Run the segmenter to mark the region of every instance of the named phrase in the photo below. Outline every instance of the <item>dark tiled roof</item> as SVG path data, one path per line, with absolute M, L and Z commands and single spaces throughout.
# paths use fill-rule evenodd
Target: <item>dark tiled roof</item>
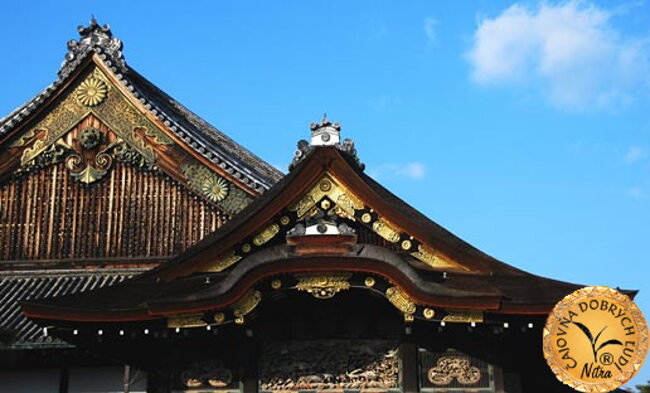
M 274 183 L 284 176 L 280 171 L 265 162 L 195 114 L 153 84 L 133 69 L 129 68 L 123 76 L 134 88 L 133 92 L 147 108 L 175 133 L 195 150 L 205 157 L 258 191 L 269 188 Z
M 123 281 L 141 272 L 141 269 L 120 270 L 108 269 L 100 272 L 71 270 L 61 271 L 27 271 L 4 273 L 0 274 L 0 336 L 2 340 L 0 348 L 63 347 L 71 345 L 51 336 L 45 336 L 41 328 L 23 315 L 19 302 L 26 300 L 54 297 L 83 292 L 97 288 L 106 287 Z

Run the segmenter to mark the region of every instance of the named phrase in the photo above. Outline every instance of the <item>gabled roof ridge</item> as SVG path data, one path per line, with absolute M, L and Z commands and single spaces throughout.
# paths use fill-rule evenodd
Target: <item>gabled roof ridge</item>
M 196 151 L 209 160 L 254 188 L 259 192 L 270 188 L 270 186 L 285 175 L 223 133 L 158 87 L 141 74 L 128 65 L 127 70 L 123 76 L 130 84 L 129 89 L 144 105 L 149 110 L 173 132 Z M 151 95 L 158 95 L 157 99 Z M 122 75 L 117 74 L 118 78 Z
M 267 214 L 269 204 L 285 192 L 286 186 L 302 184 L 307 188 L 320 177 L 313 174 L 322 170 L 322 165 L 314 162 L 314 155 L 322 156 L 319 160 L 329 161 L 328 170 L 340 181 L 346 180 L 336 176 L 341 169 L 352 170 L 367 187 L 374 194 L 387 206 L 415 226 L 420 227 L 420 236 L 412 235 L 425 244 L 439 244 L 444 247 L 444 254 L 451 252 L 457 256 L 462 254 L 462 259 L 489 275 L 510 275 L 523 276 L 532 274 L 501 261 L 480 250 L 433 221 L 388 190 L 364 173 L 356 158 L 334 145 L 332 146 L 313 146 L 303 151 L 304 154 L 287 176 L 277 183 L 266 193 L 251 203 L 230 221 L 163 265 L 146 272 L 138 278 L 144 279 L 160 274 L 174 276 L 183 269 L 184 264 L 198 256 L 204 257 L 213 245 L 230 242 L 233 233 L 254 217 L 258 220 L 260 228 L 266 223 L 259 217 L 261 213 Z M 333 165 L 337 161 L 346 163 L 342 165 Z M 455 255 L 447 255 L 453 259 Z M 363 199 L 359 194 L 357 198 Z M 310 170 L 305 170 L 308 165 Z
M 483 259 L 494 267 L 498 267 L 500 271 L 494 271 L 494 273 L 503 273 L 503 272 L 528 275 L 535 275 L 504 262 L 479 249 L 447 229 L 430 218 L 386 188 L 370 176 L 358 170 L 357 173 L 380 197 L 406 217 L 420 225 L 424 225 L 429 226 L 432 232 L 438 232 L 438 235 L 447 237 L 449 242 L 452 242 L 464 248 L 466 252 L 473 254 L 478 258 Z M 352 166 L 353 169 L 357 169 Z

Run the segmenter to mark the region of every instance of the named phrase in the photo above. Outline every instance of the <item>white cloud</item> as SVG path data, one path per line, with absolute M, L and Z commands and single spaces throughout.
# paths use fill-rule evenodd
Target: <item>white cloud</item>
M 633 146 L 628 149 L 628 151 L 624 157 L 624 161 L 628 163 L 633 163 L 638 161 L 646 157 L 647 153 L 644 149 L 638 146 Z
M 611 22 L 612 13 L 588 2 L 575 0 L 556 4 L 542 2 L 535 10 L 515 3 L 496 17 L 481 20 L 474 35 L 473 46 L 466 56 L 472 67 L 472 79 L 479 84 L 485 86 L 507 85 L 538 89 L 545 98 L 555 106 L 571 109 L 602 108 L 616 108 L 629 104 L 637 94 L 648 94 L 650 90 L 650 47 L 648 40 L 624 36 L 614 28 Z
M 427 17 L 426 19 L 425 17 L 424 30 L 425 34 L 427 38 L 430 42 L 435 40 L 436 38 L 436 32 L 437 20 L 431 17 Z
M 371 176 L 378 179 L 381 178 L 390 178 L 403 177 L 413 179 L 421 179 L 425 177 L 427 170 L 424 164 L 417 162 L 409 162 L 411 163 L 399 164 L 389 163 L 380 165 L 374 168 L 369 172 Z

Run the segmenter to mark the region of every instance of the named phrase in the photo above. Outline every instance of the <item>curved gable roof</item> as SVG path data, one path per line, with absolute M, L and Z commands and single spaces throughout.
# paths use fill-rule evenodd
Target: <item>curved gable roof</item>
M 51 320 L 86 321 L 112 321 L 151 320 L 192 312 L 200 312 L 228 307 L 246 295 L 259 282 L 273 275 L 311 272 L 344 271 L 375 274 L 398 285 L 415 303 L 430 307 L 475 310 L 512 314 L 547 314 L 561 298 L 581 286 L 533 275 L 506 264 L 482 252 L 427 218 L 363 173 L 356 158 L 337 146 L 312 146 L 288 175 L 225 225 L 166 264 L 110 289 L 96 291 L 80 296 L 24 304 L 26 313 L 32 317 Z M 314 187 L 321 187 L 323 179 L 336 182 L 335 186 L 348 190 L 353 207 L 341 214 L 364 228 L 370 228 L 378 235 L 396 245 L 389 248 L 360 244 L 342 253 L 324 251 L 304 256 L 284 241 L 291 226 L 301 222 L 300 210 L 306 195 L 311 197 Z M 342 205 L 350 201 L 335 193 L 322 196 Z M 422 256 L 421 250 L 427 250 L 428 256 Z

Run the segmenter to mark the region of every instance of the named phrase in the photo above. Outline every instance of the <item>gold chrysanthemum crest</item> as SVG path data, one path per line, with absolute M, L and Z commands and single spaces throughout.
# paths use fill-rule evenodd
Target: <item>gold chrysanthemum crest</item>
M 228 184 L 226 180 L 220 177 L 216 176 L 210 176 L 205 179 L 203 186 L 203 192 L 205 196 L 209 199 L 214 202 L 219 202 L 225 199 L 228 194 Z
M 90 107 L 95 106 L 102 102 L 107 97 L 108 87 L 105 82 L 95 77 L 90 77 L 81 83 L 78 88 L 76 93 L 77 99 L 82 105 Z

